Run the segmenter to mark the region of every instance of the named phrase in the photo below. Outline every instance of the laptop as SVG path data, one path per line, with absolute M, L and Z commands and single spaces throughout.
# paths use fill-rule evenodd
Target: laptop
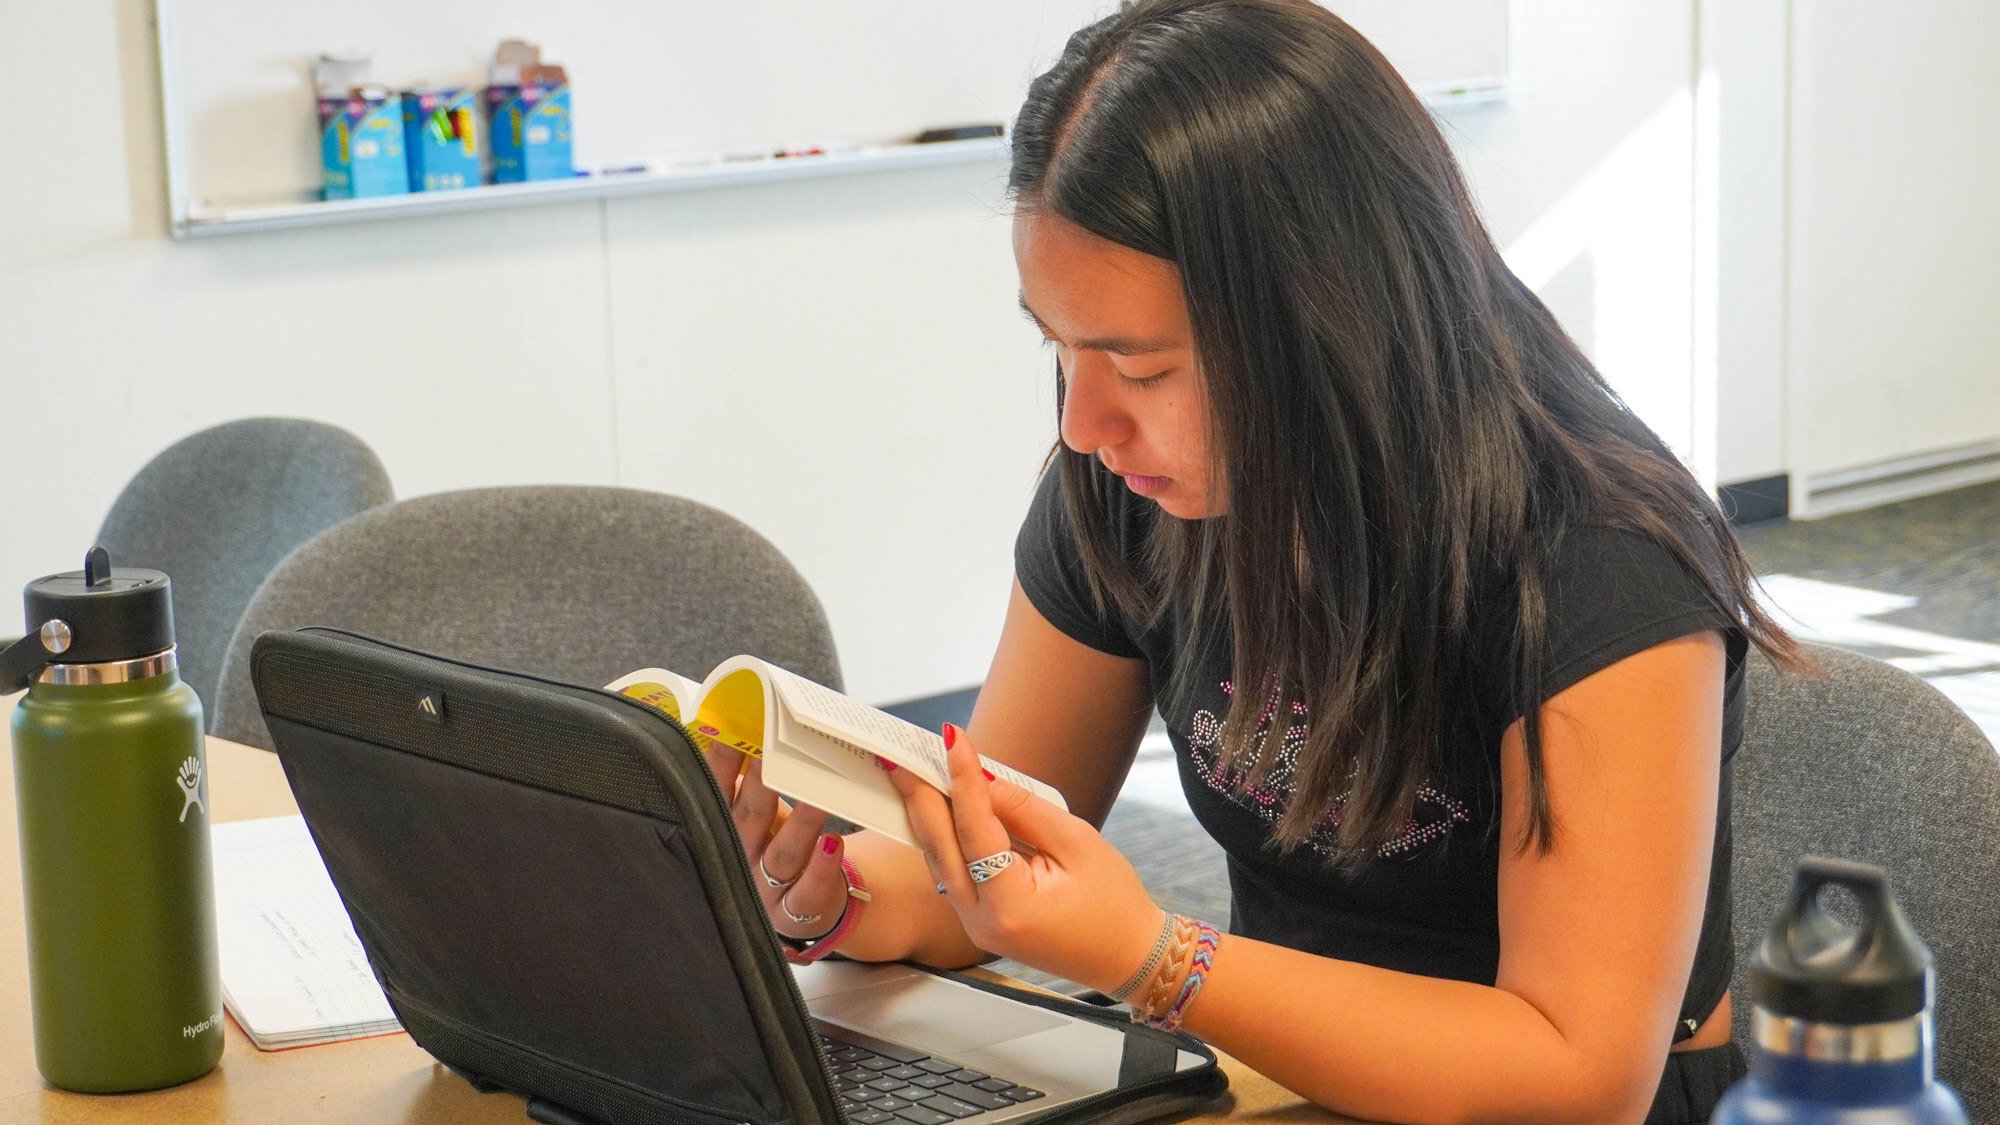
M 1125 1013 L 917 966 L 832 960 L 794 967 L 781 957 L 721 793 L 681 728 L 663 715 L 614 693 L 446 659 L 333 629 L 264 634 L 253 649 L 253 685 L 295 797 L 391 1006 L 418 1044 L 478 1085 L 527 1094 L 532 1116 L 545 1121 L 685 1125 L 923 1125 L 1136 1120 L 1202 1108 L 1227 1088 L 1212 1052 L 1193 1037 L 1135 1025 Z

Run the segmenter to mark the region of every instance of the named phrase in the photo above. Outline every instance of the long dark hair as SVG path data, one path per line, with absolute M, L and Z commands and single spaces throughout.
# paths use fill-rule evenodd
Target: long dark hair
M 1494 730 L 1475 686 L 1493 675 L 1495 618 L 1515 716 L 1523 718 L 1531 799 L 1523 848 L 1554 846 L 1540 726 L 1550 560 L 1568 529 L 1590 523 L 1630 528 L 1671 549 L 1758 648 L 1789 666 L 1803 662 L 1796 644 L 1755 603 L 1752 572 L 1711 499 L 1669 449 L 1619 400 L 1539 299 L 1506 266 L 1478 215 L 1450 150 L 1429 114 L 1384 58 L 1347 24 L 1310 0 L 1142 0 L 1073 35 L 1059 60 L 1033 83 L 1014 127 L 1010 194 L 1025 211 L 1048 214 L 1178 267 L 1208 402 L 1213 470 L 1229 497 L 1225 517 L 1187 521 L 1159 515 L 1146 573 L 1135 573 L 1116 556 L 1091 479 L 1091 455 L 1056 447 L 1065 499 L 1095 593 L 1152 626 L 1178 601 L 1198 621 L 1227 617 L 1237 693 L 1221 733 L 1222 752 L 1249 786 L 1276 766 L 1295 703 L 1312 716 L 1276 841 L 1288 849 L 1307 839 L 1339 801 L 1336 862 L 1358 869 L 1404 827 L 1422 786 Z

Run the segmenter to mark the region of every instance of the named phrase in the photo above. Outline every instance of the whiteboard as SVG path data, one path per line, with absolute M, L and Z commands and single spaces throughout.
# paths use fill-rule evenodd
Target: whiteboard
M 374 57 L 373 78 L 393 88 L 485 84 L 485 64 L 499 39 L 517 37 L 540 43 L 546 60 L 565 65 L 571 78 L 577 166 L 593 167 L 673 153 L 833 140 L 881 143 L 941 125 L 1010 121 L 1031 78 L 1055 59 L 1070 32 L 1110 10 L 1108 0 L 728 0 L 693 4 L 680 0 L 488 0 L 339 0 L 293 4 L 256 0 L 156 0 L 173 196 L 196 207 L 293 202 L 315 197 L 322 181 L 310 64 L 322 51 L 368 50 Z M 1377 42 L 1413 85 L 1445 101 L 1453 87 L 1490 89 L 1507 67 L 1507 0 L 1331 0 L 1329 7 Z

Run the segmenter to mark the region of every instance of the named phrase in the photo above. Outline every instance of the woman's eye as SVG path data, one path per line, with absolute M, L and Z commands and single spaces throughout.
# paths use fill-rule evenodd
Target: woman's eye
M 1147 376 L 1132 376 L 1121 373 L 1120 377 L 1126 384 L 1141 387 L 1156 385 L 1166 378 L 1170 371 L 1163 371 Z

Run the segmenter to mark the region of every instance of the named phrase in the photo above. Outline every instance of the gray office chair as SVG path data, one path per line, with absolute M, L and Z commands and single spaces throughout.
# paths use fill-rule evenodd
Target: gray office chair
M 825 612 L 801 576 L 773 545 L 741 522 L 719 511 L 680 497 L 610 487 L 534 486 L 471 490 L 413 498 L 349 519 L 302 546 L 272 573 L 243 616 L 226 658 L 216 734 L 236 741 L 271 747 L 250 683 L 249 656 L 256 637 L 264 631 L 318 624 L 339 627 L 446 656 L 593 686 L 640 668 L 658 665 L 700 680 L 716 662 L 741 653 L 755 654 L 836 689 L 842 682 Z
M 180 676 L 200 695 L 212 730 L 224 653 L 240 616 L 263 579 L 292 549 L 340 520 L 392 500 L 390 481 L 380 460 L 358 437 L 338 427 L 301 419 L 252 418 L 222 424 L 180 439 L 143 466 L 117 497 L 97 536 L 117 565 L 163 570 L 172 580 Z
M 1815 679 L 1780 671 L 1753 653 L 1744 745 L 1735 760 L 1733 897 L 1736 937 L 1735 1038 L 1747 1047 L 1750 1003 L 1744 974 L 1789 885 L 1797 859 L 1808 854 L 1869 862 L 1889 871 L 1895 895 L 1936 958 L 1938 1074 L 1962 1096 L 1974 1121 L 2000 1120 L 2000 950 L 2000 757 L 1973 721 L 1934 688 L 1906 672 L 1865 656 L 1812 645 L 1826 675 Z

